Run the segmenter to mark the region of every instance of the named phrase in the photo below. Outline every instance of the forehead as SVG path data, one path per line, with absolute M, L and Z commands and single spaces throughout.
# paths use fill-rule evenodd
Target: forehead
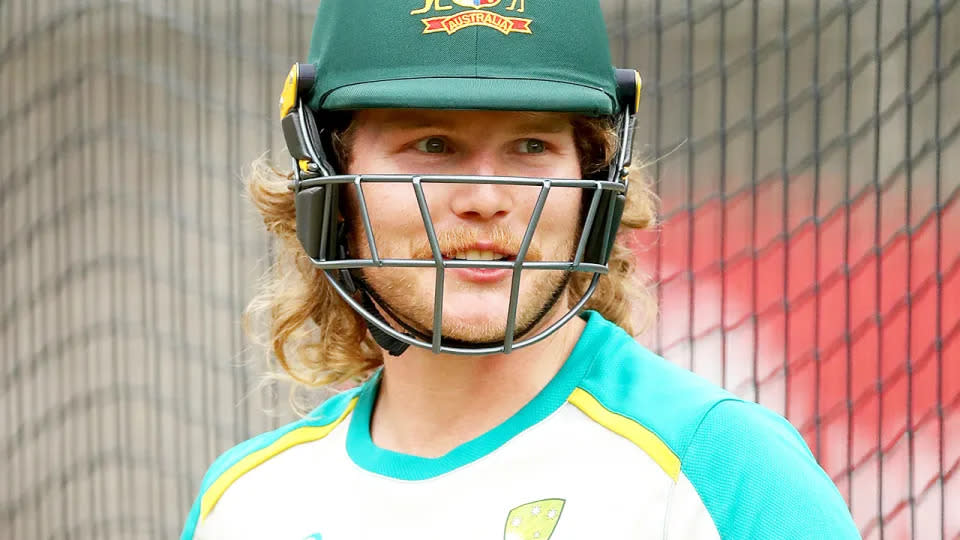
M 354 116 L 355 127 L 374 127 L 379 130 L 412 130 L 430 128 L 454 131 L 461 130 L 491 129 L 514 132 L 536 132 L 559 133 L 572 130 L 572 118 L 569 113 L 520 111 L 441 110 L 433 109 L 369 109 L 357 111 Z

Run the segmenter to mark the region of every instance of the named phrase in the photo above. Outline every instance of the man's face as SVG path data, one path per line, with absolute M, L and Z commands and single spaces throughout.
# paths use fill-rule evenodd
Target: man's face
M 571 178 L 582 177 L 569 114 L 545 113 L 381 109 L 359 111 L 354 117 L 349 174 L 433 174 Z M 540 192 L 540 186 L 501 186 L 486 184 L 422 184 L 444 259 L 515 259 Z M 512 282 L 512 270 L 447 269 L 445 277 L 443 300 L 443 335 L 457 340 L 477 343 L 503 340 Z M 380 258 L 433 259 L 414 190 L 409 184 L 365 183 L 364 193 Z M 398 317 L 429 335 L 432 329 L 436 270 L 420 268 L 381 268 L 363 270 L 366 281 Z M 579 238 L 582 192 L 580 188 L 551 188 L 525 261 L 571 261 Z M 566 283 L 566 274 L 560 271 L 527 270 L 522 273 L 517 314 L 517 333 L 527 331 Z M 351 251 L 364 258 L 371 256 L 354 198 L 351 194 Z M 566 309 L 566 294 L 561 295 L 556 308 Z

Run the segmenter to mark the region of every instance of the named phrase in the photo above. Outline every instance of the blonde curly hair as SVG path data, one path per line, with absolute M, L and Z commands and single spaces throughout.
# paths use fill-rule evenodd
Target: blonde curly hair
M 293 174 L 279 170 L 265 157 L 253 162 L 246 183 L 247 192 L 274 241 L 274 261 L 261 280 L 258 291 L 244 312 L 244 327 L 255 344 L 261 345 L 278 368 L 273 375 L 288 378 L 308 388 L 338 387 L 363 381 L 382 364 L 382 350 L 368 333 L 366 321 L 343 300 L 328 282 L 322 271 L 312 265 L 297 238 L 294 197 L 288 186 Z M 632 335 L 637 336 L 656 317 L 656 303 L 644 279 L 636 273 L 633 251 L 627 246 L 633 232 L 651 228 L 655 222 L 656 198 L 639 166 L 633 168 L 620 230 L 609 263 L 609 273 L 602 276 L 585 309 L 594 310 Z M 610 120 L 576 116 L 572 120 L 582 172 L 585 176 L 607 167 L 617 148 L 618 136 Z M 581 298 L 593 278 L 593 273 L 573 272 L 568 286 L 570 307 Z M 334 149 L 340 163 L 349 163 L 351 130 L 347 127 L 334 136 Z

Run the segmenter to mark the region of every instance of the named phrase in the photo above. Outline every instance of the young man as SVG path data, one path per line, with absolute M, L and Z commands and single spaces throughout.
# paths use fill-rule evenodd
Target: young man
M 277 236 L 276 266 L 248 314 L 267 326 L 267 343 L 287 375 L 311 387 L 361 380 L 296 423 L 247 441 L 224 454 L 208 471 L 184 529 L 183 539 L 410 539 L 858 538 L 844 501 L 788 422 L 656 357 L 632 340 L 634 311 L 649 309 L 631 279 L 630 254 L 616 234 L 650 225 L 654 201 L 640 177 L 629 182 L 629 150 L 640 87 L 635 72 L 612 69 L 602 16 L 597 0 L 512 2 L 497 0 L 324 0 L 320 5 L 308 64 L 294 66 L 281 99 L 284 132 L 295 166 L 289 178 L 257 163 L 249 190 L 269 229 Z

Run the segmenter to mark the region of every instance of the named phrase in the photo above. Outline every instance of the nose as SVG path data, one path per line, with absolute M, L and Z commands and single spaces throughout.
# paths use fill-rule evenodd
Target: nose
M 452 212 L 462 219 L 472 221 L 484 221 L 502 218 L 509 214 L 515 203 L 514 199 L 513 186 L 499 185 L 487 183 L 477 184 L 453 184 L 450 202 Z M 495 158 L 485 153 L 478 153 L 465 163 L 461 174 L 483 176 L 497 176 L 501 174 Z
M 483 184 L 460 184 L 455 187 L 451 200 L 451 210 L 459 218 L 470 221 L 487 221 L 502 218 L 509 214 L 513 205 L 510 187 L 485 183 Z

